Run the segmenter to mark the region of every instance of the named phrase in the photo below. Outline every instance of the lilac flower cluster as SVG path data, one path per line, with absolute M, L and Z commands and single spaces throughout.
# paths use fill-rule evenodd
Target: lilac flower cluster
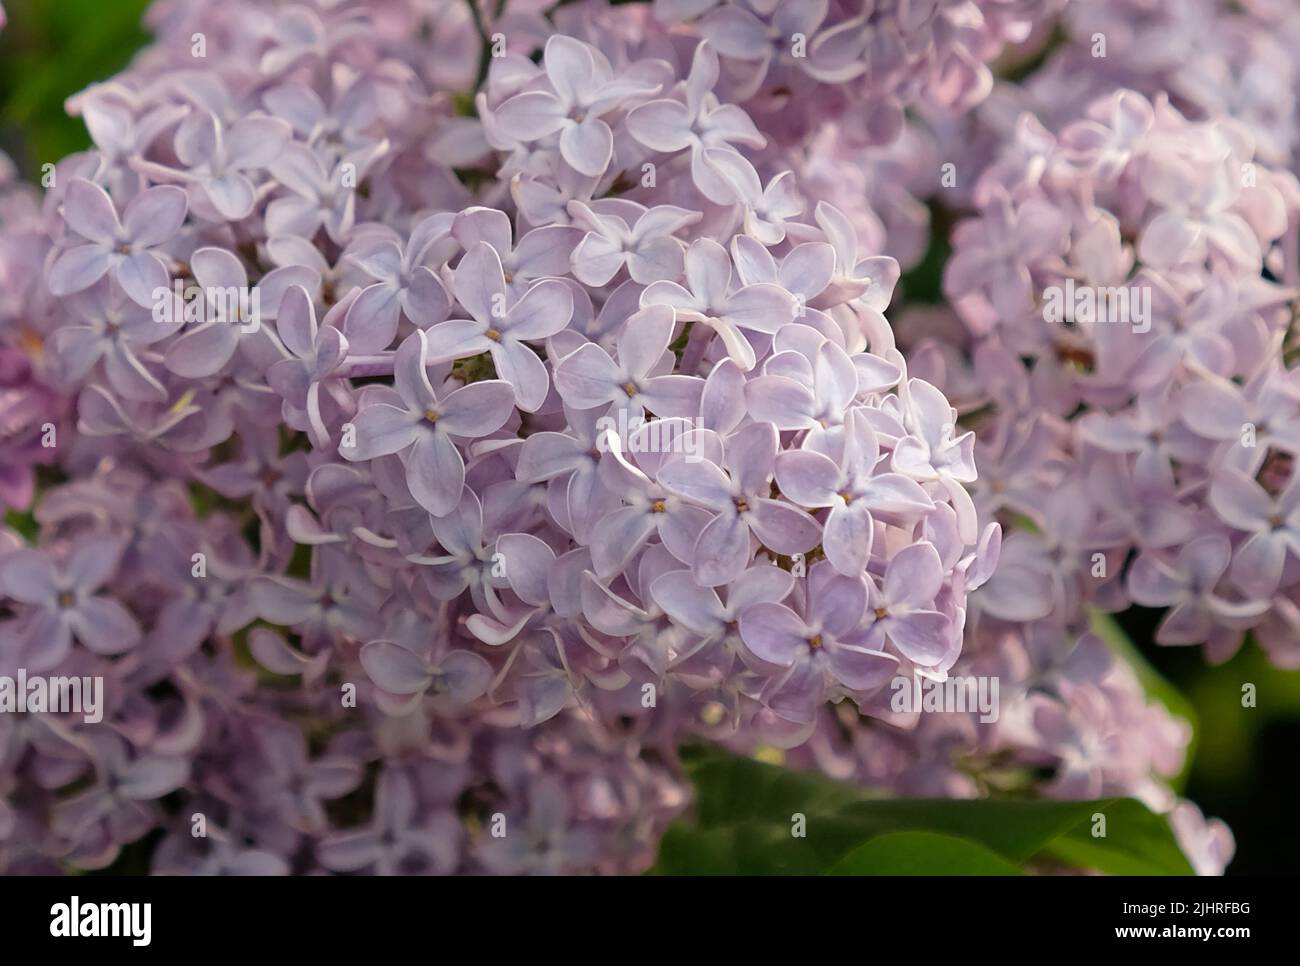
M 1166 609 L 1155 640 L 1167 644 L 1201 644 L 1212 661 L 1229 659 L 1248 630 L 1280 667 L 1296 667 L 1296 542 L 1293 535 L 1296 396 L 1291 328 L 1296 276 L 1296 196 L 1289 146 L 1291 103 L 1286 84 L 1238 96 L 1265 68 L 1294 18 L 1261 4 L 1227 12 L 1218 6 L 1118 4 L 1071 5 L 1065 23 L 1076 35 L 1019 85 L 1000 84 L 977 112 L 903 145 L 915 156 L 964 157 L 961 179 L 912 189 L 976 217 L 958 226 L 945 280 L 951 308 L 907 313 L 897 322 L 913 370 L 943 387 L 978 437 L 976 505 L 1008 531 L 998 572 L 970 601 L 972 619 L 954 677 L 996 675 L 1003 685 L 1001 719 L 989 725 L 976 714 L 901 716 L 878 708 L 875 724 L 828 715 L 797 761 L 897 793 L 967 796 L 1037 785 L 1029 769 L 1048 766 L 1056 777 L 1043 791 L 1054 796 L 1128 793 L 1169 814 L 1198 871 L 1219 873 L 1233 853 L 1230 832 L 1172 794 L 1167 781 L 1180 770 L 1188 733 L 1163 707 L 1145 698 L 1134 676 L 1093 633 L 1098 614 L 1135 604 Z M 1197 53 L 1165 50 L 1171 38 L 1196 36 Z
M 789 4 L 763 0 L 653 0 L 655 17 L 710 42 L 728 61 L 728 96 L 754 114 L 763 130 L 779 133 L 783 144 L 795 144 L 813 135 L 828 118 L 833 118 L 840 133 L 856 146 L 893 144 L 904 126 L 906 109 L 954 115 L 968 110 L 985 99 L 994 84 L 990 65 L 1007 45 L 1020 43 L 1064 5 L 1064 0 L 978 0 L 910 6 L 905 3 L 865 3 L 852 0 L 819 0 Z
M 1297 283 L 1296 76 L 1287 53 L 1300 21 L 1285 3 L 972 0 L 936 4 L 671 0 L 643 4 L 312 0 L 301 2 L 157 0 L 148 17 L 159 37 L 126 72 L 69 100 L 95 147 L 56 164 L 40 198 L 0 168 L 0 508 L 30 511 L 37 537 L 0 529 L 0 671 L 104 677 L 104 725 L 65 715 L 0 715 L 0 871 L 106 867 L 159 829 L 148 863 L 155 872 L 627 872 L 647 868 L 664 827 L 690 803 L 674 754 L 690 737 L 785 751 L 786 762 L 901 796 L 1134 796 L 1169 816 L 1198 872 L 1220 873 L 1233 852 L 1231 833 L 1172 791 L 1191 735 L 1103 640 L 1101 615 L 1136 604 L 1164 609 L 1158 644 L 1201 644 L 1220 662 L 1250 633 L 1281 667 L 1300 664 L 1300 494 L 1292 316 Z M 894 706 L 897 682 L 1000 681 L 1000 714 L 921 714 Z M 956 213 L 942 307 L 898 312 L 900 271 L 918 263 Z
M 898 673 L 943 677 L 960 655 L 969 593 L 993 573 L 1001 530 L 978 523 L 973 445 L 941 391 L 910 374 L 883 314 L 900 271 L 832 204 L 804 199 L 785 160 L 799 138 L 789 131 L 779 152 L 739 101 L 804 65 L 761 64 L 741 98 L 730 68 L 754 59 L 742 33 L 774 12 L 729 6 L 684 29 L 674 13 L 573 4 L 547 18 L 511 8 L 486 25 L 462 3 L 309 5 L 158 3 L 149 16 L 161 36 L 130 71 L 73 98 L 95 146 L 56 165 L 41 203 L 7 203 L 0 237 L 1 333 L 7 349 L 4 445 L 16 454 L 6 503 L 27 508 L 32 464 L 57 461 L 57 479 L 33 504 L 34 543 L 6 529 L 0 549 L 0 671 L 104 678 L 103 725 L 64 715 L 0 716 L 0 867 L 105 867 L 156 827 L 168 834 L 149 859 L 155 871 L 623 871 L 647 866 L 662 828 L 688 801 L 669 763 L 684 736 L 752 734 L 788 747 L 806 740 L 828 700 L 866 705 Z M 858 81 L 891 112 L 916 78 L 938 99 L 990 37 L 946 7 L 906 25 L 896 14 L 809 20 L 815 82 Z M 916 58 L 885 78 L 838 76 L 833 60 L 857 61 L 868 43 Z
M 1024 97 L 1035 106 L 1053 104 L 1042 117 L 1058 123 L 1078 115 L 1085 104 L 1109 90 L 1121 88 L 1137 90 L 1152 98 L 1163 91 L 1181 112 L 1198 121 L 1229 116 L 1248 127 L 1255 139 L 1257 157 L 1273 166 L 1295 168 L 1297 141 L 1297 96 L 1300 92 L 1300 78 L 1289 52 L 1300 30 L 1300 17 L 1292 3 L 1256 0 L 1240 4 L 1211 0 L 1174 4 L 1152 4 L 1134 0 L 1104 0 L 1098 3 L 1071 4 L 1060 24 L 1067 39 L 1023 85 Z M 1105 37 L 1104 49 L 1096 41 Z
M 987 448 L 975 502 L 987 513 L 1020 516 L 1033 523 L 1006 541 L 1002 566 L 977 607 L 1001 619 L 1075 621 L 1084 603 L 1114 612 L 1132 603 L 1169 609 L 1155 639 L 1163 644 L 1206 644 L 1211 660 L 1227 660 L 1250 628 L 1278 663 L 1294 667 L 1300 544 L 1294 531 L 1297 392 L 1282 349 L 1291 321 L 1298 203 L 1295 176 L 1268 166 L 1255 154 L 1249 133 L 1233 120 L 1188 121 L 1166 101 L 1122 90 L 1092 103 L 1085 117 L 1052 134 L 1024 125 L 1022 140 L 990 167 L 975 189 L 979 216 L 958 226 L 944 284 L 954 310 L 965 327 L 973 380 L 988 390 L 961 405 L 991 405 L 980 431 Z

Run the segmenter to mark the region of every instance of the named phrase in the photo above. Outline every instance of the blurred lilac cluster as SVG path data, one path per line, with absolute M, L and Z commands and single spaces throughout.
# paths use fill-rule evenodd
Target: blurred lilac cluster
M 1011 96 L 988 65 L 1040 53 L 1064 2 L 577 2 L 157 0 L 148 17 L 158 37 L 125 72 L 70 99 L 95 147 L 48 166 L 41 198 L 0 173 L 0 507 L 30 512 L 35 537 L 0 530 L 0 673 L 95 676 L 106 681 L 102 724 L 67 715 L 0 715 L 0 872 L 106 867 L 135 843 L 154 872 L 632 872 L 650 866 L 661 831 L 691 802 L 675 754 L 687 739 L 786 748 L 789 762 L 902 794 L 1134 795 L 1168 812 L 1201 871 L 1222 871 L 1232 837 L 1170 791 L 1190 736 L 1091 629 L 1097 612 L 1139 603 L 1170 608 L 1159 639 L 1227 655 L 1249 626 L 1283 663 L 1296 639 L 1296 512 L 1286 489 L 1297 389 L 1281 361 L 1297 251 L 1289 144 L 1257 142 L 1262 109 L 1202 103 L 1205 119 L 1187 120 L 1162 94 L 1167 76 L 1124 91 L 1104 59 L 1079 65 L 1096 89 L 1031 115 L 1090 16 L 1066 7 L 1067 38 Z M 901 274 L 930 248 L 930 197 L 973 216 L 954 232 L 945 308 L 884 318 Z M 959 675 L 1002 681 L 1002 716 L 897 713 L 891 685 Z M 1150 329 L 1043 315 L 1045 289 L 1067 284 L 1151 290 Z M 1114 24 L 1143 22 L 1116 1 Z
M 956 378 L 984 391 L 960 400 L 963 408 L 991 407 L 980 420 L 985 455 L 976 503 L 986 512 L 1018 514 L 1029 522 L 1005 544 L 1002 566 L 978 606 L 1004 620 L 1075 619 L 1085 601 L 1110 612 L 1135 604 L 1169 609 L 1154 638 L 1159 644 L 1206 644 L 1211 661 L 1229 659 L 1250 627 L 1277 663 L 1294 668 L 1300 661 L 1300 483 L 1291 469 L 1299 448 L 1300 383 L 1285 361 L 1295 291 L 1295 228 L 1300 196 L 1294 175 L 1260 160 L 1248 129 L 1231 118 L 1191 122 L 1161 97 L 1153 103 L 1132 90 L 1101 97 L 1055 135 L 1027 124 L 974 188 L 978 217 L 957 226 L 944 286 L 963 328 L 970 371 Z
M 1048 793 L 1068 797 L 1126 793 L 1166 811 L 1199 872 L 1220 872 L 1233 853 L 1231 834 L 1171 792 L 1190 734 L 1110 651 L 1105 614 L 1136 604 L 1165 611 L 1154 636 L 1158 645 L 1201 645 L 1215 664 L 1232 658 L 1248 632 L 1280 668 L 1300 665 L 1300 519 L 1294 319 L 1298 204 L 1292 143 L 1295 77 L 1278 41 L 1300 29 L 1300 16 L 1284 5 L 1122 3 L 1070 5 L 1060 25 L 1067 37 L 1016 83 L 999 82 L 986 102 L 965 116 L 922 123 L 917 141 L 929 158 L 959 158 L 960 177 L 914 188 L 957 219 L 944 276 L 946 303 L 893 316 L 913 371 L 942 387 L 977 436 L 976 506 L 1008 531 L 997 573 L 972 599 L 965 648 L 953 676 L 997 676 L 1003 683 L 1001 720 L 991 725 L 969 715 L 887 715 L 850 720 L 830 712 L 799 757 L 829 773 L 906 793 L 970 796 L 1024 787 L 1027 766 L 1052 769 Z

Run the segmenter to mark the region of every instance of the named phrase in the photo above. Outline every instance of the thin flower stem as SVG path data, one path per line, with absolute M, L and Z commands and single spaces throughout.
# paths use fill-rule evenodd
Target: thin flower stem
M 480 90 L 486 80 L 492 55 L 492 42 L 484 17 L 477 0 L 467 0 L 473 21 L 481 42 L 481 49 L 478 73 L 474 87 L 475 92 Z M 498 3 L 495 16 L 499 16 L 505 3 Z

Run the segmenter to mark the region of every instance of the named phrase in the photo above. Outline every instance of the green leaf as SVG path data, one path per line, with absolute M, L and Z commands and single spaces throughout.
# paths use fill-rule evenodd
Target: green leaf
M 1191 867 L 1179 849 L 1166 820 L 1130 798 L 1087 801 L 873 799 L 854 788 L 750 759 L 697 749 L 686 760 L 697 790 L 696 822 L 674 824 L 663 839 L 655 873 L 673 875 L 704 874 L 851 874 L 851 870 L 881 867 L 897 871 L 898 843 L 914 841 L 898 835 L 918 833 L 926 837 L 914 861 L 931 874 L 967 874 L 976 867 L 988 868 L 987 855 L 1018 871 L 1031 861 L 1118 874 L 1191 874 Z M 1094 829 L 1102 830 L 1097 816 L 1104 816 L 1105 838 L 1093 838 Z M 878 852 L 864 846 L 887 839 Z
M 1114 875 L 1141 875 L 1194 874 L 1189 862 L 1180 849 L 1166 819 L 1153 813 L 1138 801 L 1131 799 L 1114 799 L 1098 811 L 1105 815 L 1105 837 L 1093 836 L 1094 822 L 1090 818 L 1076 825 L 1065 834 L 1048 843 L 1043 854 L 1059 859 L 1071 867 L 1094 869 Z
M 812 816 L 808 819 L 816 825 L 803 839 L 792 835 L 792 823 L 745 822 L 704 828 L 679 823 L 670 828 L 661 843 L 659 859 L 654 872 L 661 875 L 819 875 L 869 837 L 873 830 L 863 824 L 824 816 Z
M 839 876 L 880 875 L 923 876 L 938 875 L 977 875 L 1016 876 L 1024 874 L 1020 868 L 980 844 L 955 836 L 931 832 L 891 832 L 870 840 L 852 851 L 829 869 L 826 874 Z
M 697 751 L 688 765 L 697 788 L 696 811 L 700 825 L 736 823 L 751 819 L 771 821 L 774 816 L 788 816 L 794 812 L 828 811 L 862 798 L 861 791 L 811 775 L 744 758 L 707 751 Z
M 929 829 L 960 836 L 976 841 L 1016 862 L 1026 861 L 1041 851 L 1046 845 L 1084 822 L 1098 810 L 1098 802 L 1009 800 L 900 799 L 857 803 L 845 809 L 847 815 L 867 814 L 882 827 Z
M 11 509 L 5 515 L 4 524 L 15 531 L 30 543 L 34 543 L 39 530 L 39 526 L 30 512 L 20 511 Z

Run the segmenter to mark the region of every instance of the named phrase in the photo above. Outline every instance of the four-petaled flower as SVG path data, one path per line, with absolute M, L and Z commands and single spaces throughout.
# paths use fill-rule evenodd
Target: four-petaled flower
M 902 522 L 914 522 L 933 508 L 934 502 L 917 482 L 899 473 L 879 472 L 880 452 L 877 435 L 863 411 L 853 411 L 838 439 L 814 438 L 808 448 L 783 452 L 776 457 L 775 470 L 781 493 L 798 505 L 810 508 L 829 508 L 822 545 L 827 559 L 842 575 L 858 575 L 866 569 L 874 545 L 877 513 Z
M 498 376 L 513 388 L 517 406 L 526 413 L 536 411 L 545 400 L 551 382 L 546 365 L 527 343 L 541 341 L 566 328 L 573 314 L 573 297 L 566 284 L 556 279 L 544 279 L 534 284 L 514 304 L 508 304 L 507 283 L 498 253 L 486 242 L 479 242 L 463 257 L 454 274 L 454 289 L 458 300 L 473 318 L 448 320 L 428 329 L 429 361 L 435 363 L 457 360 L 489 352 Z
M 97 654 L 116 655 L 132 649 L 141 639 L 141 627 L 128 610 L 114 598 L 98 593 L 115 574 L 125 548 L 121 540 L 103 536 L 80 543 L 66 561 L 57 565 L 44 551 L 21 548 L 0 558 L 0 590 L 4 595 L 31 607 L 21 631 L 26 642 L 28 666 L 34 670 L 44 670 L 58 665 L 68 653 L 74 638 Z
M 654 281 L 641 295 L 642 306 L 668 306 L 674 309 L 678 320 L 698 322 L 712 329 L 722 341 L 727 353 L 745 372 L 753 369 L 756 362 L 755 348 L 742 329 L 770 336 L 794 319 L 798 306 L 795 298 L 780 286 L 769 283 L 759 283 L 732 288 L 733 273 L 731 259 L 725 248 L 713 239 L 701 238 L 691 244 L 685 256 L 686 287 L 672 280 Z
M 510 384 L 500 379 L 476 382 L 436 395 L 426 370 L 427 336 L 418 329 L 397 349 L 394 374 L 396 390 L 384 390 L 360 410 L 354 420 L 355 441 L 344 437 L 340 444 L 340 456 L 355 462 L 400 453 L 410 494 L 433 516 L 443 516 L 455 510 L 464 485 L 465 463 L 455 439 L 484 437 L 501 428 L 513 413 L 513 394 Z
M 610 127 L 602 118 L 631 98 L 650 96 L 658 92 L 659 85 L 646 83 L 633 78 L 616 79 L 610 64 L 600 52 L 576 39 L 556 33 L 547 40 L 543 56 L 544 74 L 552 91 L 533 90 L 520 93 L 501 104 L 494 113 L 496 123 L 507 135 L 521 141 L 535 141 L 558 133 L 561 157 L 575 170 L 590 177 L 598 177 L 604 173 L 613 156 L 614 140 Z
M 715 514 L 700 533 L 694 549 L 693 573 L 703 586 L 714 587 L 734 581 L 748 566 L 753 555 L 751 533 L 761 545 L 784 557 L 807 552 L 816 545 L 822 528 L 809 514 L 793 504 L 770 497 L 773 470 L 779 445 L 777 430 L 768 423 L 751 423 L 727 438 L 724 445 L 726 473 L 720 466 L 706 459 L 674 458 L 659 470 L 657 480 L 676 495 Z
M 101 186 L 77 177 L 68 184 L 63 201 L 63 214 L 68 227 L 85 241 L 63 249 L 50 269 L 48 283 L 51 292 L 57 296 L 69 295 L 88 288 L 110 272 L 130 298 L 141 306 L 153 307 L 158 289 L 168 287 L 170 275 L 167 265 L 155 250 L 175 236 L 185 219 L 188 207 L 185 194 L 181 189 L 167 185 L 152 187 L 138 194 L 128 202 L 119 221 L 116 206 Z

